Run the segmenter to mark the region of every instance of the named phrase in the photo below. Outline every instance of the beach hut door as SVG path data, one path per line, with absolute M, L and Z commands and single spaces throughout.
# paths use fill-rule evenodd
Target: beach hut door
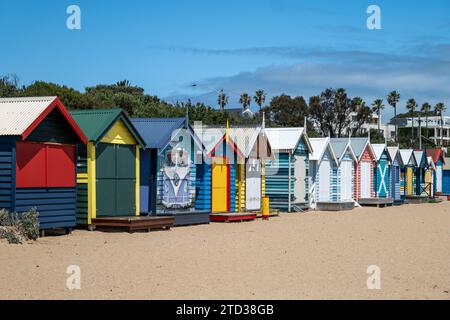
M 260 160 L 256 159 L 248 159 L 246 166 L 246 210 L 259 210 L 261 205 L 261 167 Z
M 331 169 L 330 162 L 325 160 L 320 164 L 319 171 L 319 184 L 315 187 L 318 188 L 318 194 L 319 196 L 317 200 L 322 202 L 325 201 L 330 201 L 330 179 Z
M 351 200 L 352 198 L 352 162 L 350 161 L 343 161 L 341 165 L 341 200 Z
M 361 183 L 361 198 L 365 199 L 366 198 L 370 198 L 371 196 L 371 187 L 371 166 L 370 162 L 363 161 L 362 163 L 361 161 L 361 175 L 360 179 Z
M 436 192 L 442 192 L 442 166 L 437 166 L 436 169 Z
M 304 156 L 300 156 L 296 155 L 295 157 L 294 170 L 295 183 L 294 184 L 294 191 L 295 203 L 305 203 L 306 201 L 306 159 Z
M 226 162 L 224 158 L 217 157 L 213 158 L 212 173 L 212 212 L 225 212 L 229 211 L 229 167 Z

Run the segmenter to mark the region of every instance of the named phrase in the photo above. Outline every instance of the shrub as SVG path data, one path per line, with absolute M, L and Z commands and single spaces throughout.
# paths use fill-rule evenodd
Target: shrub
M 39 214 L 35 208 L 21 214 L 15 213 L 11 213 L 4 209 L 0 210 L 0 238 L 4 238 L 8 240 L 8 242 L 14 244 L 18 244 L 23 243 L 24 240 L 36 240 L 39 236 L 39 223 L 38 218 Z
M 35 240 L 39 237 L 39 223 L 38 218 L 39 214 L 36 209 L 37 208 L 32 208 L 31 210 L 22 214 L 20 219 L 19 222 L 19 229 L 22 234 L 28 239 Z
M 4 238 L 7 239 L 8 243 L 13 244 L 22 244 L 23 242 L 19 232 L 16 230 L 12 228 L 7 228 L 3 229 L 0 229 L 0 238 Z

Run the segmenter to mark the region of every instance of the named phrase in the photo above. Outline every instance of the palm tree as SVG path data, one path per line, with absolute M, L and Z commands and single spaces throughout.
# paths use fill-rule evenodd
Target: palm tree
M 443 146 L 443 118 L 442 113 L 445 112 L 446 108 L 444 104 L 445 103 L 440 102 L 438 103 L 437 103 L 434 109 L 434 110 L 440 117 L 441 131 L 440 129 L 441 141 L 441 146 Z
M 411 141 L 412 143 L 414 139 L 414 113 L 417 106 L 417 105 L 416 101 L 412 98 L 410 98 L 407 102 L 406 106 L 407 110 L 411 113 L 412 117 L 411 134 L 412 132 Z
M 228 96 L 224 93 L 223 89 L 221 90 L 220 90 L 217 101 L 219 105 L 220 109 L 220 111 L 224 111 L 225 107 L 228 103 Z
M 427 138 L 429 137 L 428 128 L 428 117 L 432 107 L 428 102 L 426 102 L 422 104 L 421 111 L 425 114 L 426 122 L 426 134 Z
M 254 97 L 253 97 L 255 102 L 259 107 L 260 111 L 264 103 L 266 98 L 266 92 L 265 94 L 264 90 L 257 90 L 255 93 Z
M 380 127 L 381 123 L 381 110 L 384 109 L 383 99 L 377 99 L 373 102 L 372 107 L 372 111 L 376 113 L 378 116 L 378 133 L 377 131 L 378 140 L 381 131 Z
M 388 94 L 387 99 L 388 104 L 394 108 L 395 134 L 395 140 L 397 143 L 397 121 L 396 116 L 397 118 L 396 106 L 400 99 L 400 95 L 397 91 L 393 91 Z
M 116 81 L 116 86 L 121 87 L 129 87 L 131 86 L 131 82 L 130 84 L 129 80 L 122 80 L 117 82 Z
M 244 111 L 250 106 L 251 102 L 251 98 L 248 93 L 244 93 L 240 95 L 239 103 L 243 106 L 243 111 Z

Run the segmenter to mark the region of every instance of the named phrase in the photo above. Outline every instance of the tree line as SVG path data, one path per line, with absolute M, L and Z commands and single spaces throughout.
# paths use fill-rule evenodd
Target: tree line
M 252 101 L 259 107 L 254 117 L 250 117 L 231 115 L 225 111 L 229 101 L 229 96 L 222 90 L 218 91 L 217 101 L 218 109 L 200 102 L 194 104 L 190 100 L 183 102 L 169 103 L 156 96 L 147 94 L 142 87 L 132 85 L 128 80 L 119 81 L 113 84 L 101 84 L 86 88 L 84 93 L 67 86 L 43 81 L 37 81 L 27 86 L 20 86 L 16 76 L 2 76 L 0 80 L 0 97 L 47 96 L 58 96 L 65 105 L 70 109 L 123 108 L 131 117 L 184 117 L 187 111 L 191 122 L 200 121 L 207 125 L 224 125 L 228 119 L 232 123 L 237 125 L 260 124 L 264 112 L 267 126 L 273 127 L 306 126 L 311 136 L 320 136 L 341 137 L 349 135 L 358 136 L 360 130 L 363 125 L 372 121 L 373 114 L 377 114 L 379 119 L 382 111 L 385 107 L 383 99 L 376 99 L 370 106 L 360 97 L 350 97 L 344 88 L 334 89 L 330 88 L 326 89 L 318 95 L 310 97 L 307 102 L 303 96 L 292 96 L 285 94 L 272 97 L 270 102 L 266 104 L 267 93 L 263 90 L 257 90 L 253 95 L 246 92 L 241 94 L 238 101 L 241 105 L 243 110 L 250 108 Z M 397 91 L 392 91 L 386 97 L 386 101 L 394 110 L 394 118 L 411 117 L 419 117 L 426 118 L 426 127 L 429 115 L 440 115 L 442 127 L 442 116 L 446 109 L 444 103 L 438 103 L 433 107 L 427 102 L 423 103 L 419 111 L 419 106 L 413 98 L 408 99 L 406 103 L 407 113 L 398 115 L 397 110 L 401 97 Z M 414 139 L 414 126 L 412 126 L 410 139 Z M 398 141 L 397 124 L 395 132 L 395 140 Z M 378 122 L 378 136 L 381 131 L 379 120 Z

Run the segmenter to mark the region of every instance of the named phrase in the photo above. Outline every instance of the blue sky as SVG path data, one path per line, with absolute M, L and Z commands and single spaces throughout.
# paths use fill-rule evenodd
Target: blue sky
M 223 89 L 231 96 L 229 106 L 237 106 L 237 94 L 263 89 L 271 96 L 283 93 L 308 97 L 319 93 L 327 87 L 345 87 L 352 96 L 361 96 L 369 103 L 395 89 L 402 94 L 401 109 L 409 97 L 414 97 L 419 103 L 444 101 L 450 110 L 450 1 L 442 0 L 419 1 L 359 0 L 333 1 L 290 1 L 286 0 L 228 1 L 179 0 L 155 1 L 134 0 L 122 1 L 15 0 L 0 2 L 0 33 L 2 44 L 0 52 L 0 74 L 17 74 L 23 85 L 38 80 L 52 81 L 79 89 L 100 83 L 112 83 L 126 78 L 134 84 L 144 87 L 147 93 L 156 94 L 171 102 L 190 98 L 215 104 L 216 90 Z M 66 9 L 71 3 L 81 7 L 81 30 L 67 30 L 66 25 Z M 381 30 L 368 30 L 366 26 L 367 8 L 371 3 L 381 7 Z M 386 106 L 385 119 L 392 114 L 391 108 Z

